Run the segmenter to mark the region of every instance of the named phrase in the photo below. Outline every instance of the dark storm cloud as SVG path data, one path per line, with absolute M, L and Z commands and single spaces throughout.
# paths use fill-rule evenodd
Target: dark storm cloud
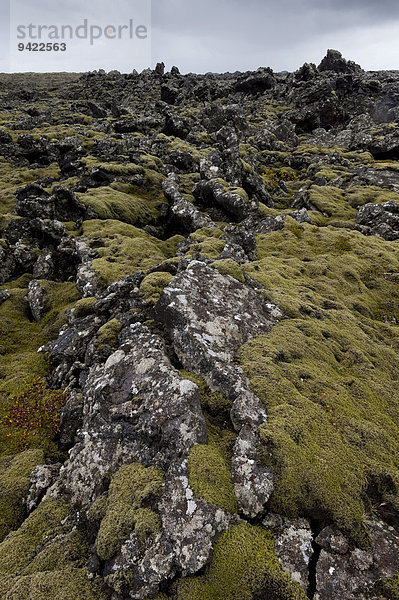
M 286 69 L 293 70 L 305 61 L 319 62 L 329 47 L 338 49 L 367 68 L 395 68 L 399 67 L 398 32 L 394 26 L 398 24 L 399 10 L 399 0 L 283 0 L 279 1 L 249 0 L 245 2 L 234 0 L 204 0 L 200 3 L 189 0 L 153 0 L 153 60 L 163 60 L 177 63 L 184 70 L 244 70 L 267 64 L 278 70 Z
M 294 70 L 306 61 L 319 63 L 328 48 L 337 48 L 347 57 L 370 69 L 387 68 L 399 68 L 399 0 L 243 0 L 161 0 L 152 0 L 152 64 L 163 60 L 169 68 L 175 63 L 184 72 L 229 71 L 254 69 L 265 64 L 276 70 Z M 102 14 L 102 8 L 112 6 L 117 19 L 119 9 L 128 6 L 134 18 L 135 0 L 113 0 L 111 5 L 108 0 L 69 0 L 56 3 L 52 0 L 36 0 L 35 6 L 39 12 L 43 8 L 56 18 L 59 13 L 92 18 Z M 81 68 L 118 68 L 125 71 L 135 68 L 136 64 L 111 45 L 106 45 L 96 64 L 82 63 Z M 1 0 L 0 32 L 7 29 L 6 5 L 9 0 Z M 21 2 L 31 4 L 30 0 L 17 0 Z M 3 41 L 7 38 L 3 32 Z

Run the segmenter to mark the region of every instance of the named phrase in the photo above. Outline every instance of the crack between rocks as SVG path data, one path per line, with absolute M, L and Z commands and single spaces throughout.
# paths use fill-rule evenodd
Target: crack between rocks
M 308 570 L 308 585 L 307 589 L 306 594 L 309 600 L 313 600 L 317 590 L 317 567 L 318 561 L 320 557 L 321 551 L 321 546 L 316 542 L 316 538 L 320 532 L 320 528 L 316 524 L 311 522 L 312 536 L 312 544 L 313 553 L 309 561 Z

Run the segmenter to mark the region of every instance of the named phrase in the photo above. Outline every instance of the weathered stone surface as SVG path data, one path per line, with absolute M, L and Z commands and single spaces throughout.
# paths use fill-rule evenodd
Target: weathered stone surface
M 65 446 L 72 446 L 77 440 L 76 436 L 83 424 L 83 399 L 81 393 L 74 390 L 70 394 L 67 402 L 62 408 L 60 416 L 60 443 Z
M 165 288 L 155 308 L 156 315 L 167 327 L 175 350 L 185 368 L 203 375 L 212 388 L 220 391 L 233 401 L 231 413 L 232 422 L 239 434 L 235 447 L 232 464 L 232 477 L 241 510 L 252 518 L 261 511 L 273 488 L 271 473 L 261 465 L 256 449 L 257 439 L 256 428 L 266 420 L 266 412 L 261 402 L 249 389 L 249 385 L 240 368 L 232 362 L 236 350 L 248 339 L 268 332 L 283 314 L 276 306 L 268 304 L 254 292 L 231 278 L 225 277 L 199 262 L 194 261 Z
M 399 194 L 399 172 L 393 170 L 383 169 L 378 170 L 371 168 L 362 169 L 356 177 L 354 177 L 351 183 L 353 186 L 360 185 L 377 186 L 389 189 Z
M 393 576 L 399 572 L 399 539 L 396 531 L 381 520 L 375 518 L 367 523 L 372 541 L 372 548 L 368 550 L 355 549 L 348 552 L 348 544 L 340 531 L 330 528 L 326 531 L 322 531 L 316 540 L 323 547 L 317 565 L 317 589 L 314 600 L 329 600 L 333 598 L 341 598 L 345 600 L 365 600 L 370 597 L 374 583 L 379 579 Z
M 186 576 L 197 572 L 209 561 L 214 541 L 236 518 L 227 515 L 224 511 L 195 497 L 188 483 L 187 464 L 185 460 L 181 465 L 172 468 L 166 476 L 161 500 L 158 507 L 163 530 L 142 558 L 137 551 L 137 545 L 132 538 L 126 541 L 112 566 L 112 572 L 117 572 L 129 567 L 133 574 L 133 585 L 130 585 L 129 598 L 142 600 L 158 591 L 160 583 L 172 577 L 178 572 Z
M 178 183 L 175 176 L 170 175 L 162 184 L 162 188 L 166 197 L 171 203 L 170 211 L 173 219 L 177 222 L 184 231 L 188 232 L 192 232 L 205 227 L 215 227 L 215 225 L 208 215 L 202 213 L 194 207 L 194 205 L 181 194 L 178 189 Z
M 103 365 L 95 364 L 90 370 L 83 389 L 83 420 L 68 461 L 61 467 L 59 479 L 48 492 L 47 496 L 63 494 L 72 502 L 86 508 L 103 492 L 105 478 L 115 472 L 121 464 L 132 461 L 160 467 L 166 472 L 159 510 L 163 530 L 148 550 L 143 554 L 133 534 L 126 540 L 117 556 L 107 563 L 106 572 L 110 575 L 121 572 L 118 576 L 123 581 L 126 568 L 134 574 L 134 585 L 130 586 L 129 597 L 140 599 L 157 592 L 159 584 L 179 572 L 186 574 L 195 573 L 208 561 L 216 536 L 227 527 L 231 519 L 221 510 L 195 497 L 188 483 L 187 458 L 192 445 L 207 442 L 206 428 L 199 401 L 199 388 L 190 381 L 182 379 L 166 357 L 162 340 L 138 323 L 121 332 L 122 342 L 118 350 L 111 354 Z
M 258 440 L 254 429 L 250 423 L 243 426 L 237 438 L 234 448 L 232 461 L 231 476 L 236 496 L 241 510 L 246 517 L 253 518 L 262 512 L 274 489 L 272 472 L 262 465 L 258 454 L 257 445 Z M 262 416 L 266 419 L 266 413 L 262 413 L 262 407 L 258 407 L 258 419 Z
M 40 321 L 44 317 L 48 311 L 48 306 L 47 295 L 46 291 L 40 281 L 36 280 L 32 280 L 28 286 L 28 291 L 27 298 L 30 309 L 33 317 L 36 321 Z
M 296 581 L 297 580 L 306 593 L 309 585 L 309 563 L 313 553 L 313 549 L 312 545 L 313 539 L 311 528 L 309 522 L 305 519 L 289 519 L 276 514 L 271 513 L 262 521 L 265 528 L 272 532 L 275 539 L 277 554 L 283 569 Z
M 338 529 L 328 526 L 322 530 L 319 534 L 316 539 L 317 544 L 321 547 L 328 552 L 330 552 L 343 555 L 347 553 L 349 549 L 349 542 L 345 537 Z
M 218 205 L 228 213 L 240 220 L 242 220 L 249 215 L 249 203 L 247 199 L 238 193 L 231 191 L 226 191 L 223 185 L 220 181 L 215 180 L 205 181 L 205 180 L 198 183 L 194 188 L 193 193 L 195 197 L 206 205 L 214 203 Z
M 356 220 L 358 230 L 367 235 L 377 235 L 387 240 L 394 240 L 399 239 L 399 204 L 393 201 L 378 205 L 370 203 L 366 204 L 359 209 Z
M 51 196 L 42 188 L 36 184 L 28 184 L 25 188 L 21 188 L 17 193 L 18 200 L 16 209 L 18 215 L 31 218 L 44 218 L 61 220 L 70 220 L 75 221 L 83 218 L 88 214 L 85 206 L 79 202 L 73 192 L 67 188 L 60 186 L 56 186 Z
M 155 308 L 155 313 L 169 330 L 176 352 L 186 368 L 201 373 L 216 387 L 234 399 L 240 391 L 240 386 L 243 376 L 236 377 L 240 370 L 231 363 L 233 355 L 244 342 L 255 336 L 267 333 L 282 315 L 278 308 L 265 302 L 261 297 L 244 285 L 233 279 L 222 275 L 198 261 L 192 261 L 186 270 L 179 274 L 163 292 Z
M 45 464 L 37 466 L 31 474 L 30 477 L 30 487 L 28 495 L 25 502 L 28 512 L 30 512 L 36 508 L 49 487 L 53 484 L 58 476 L 61 465 L 59 462 L 54 464 Z
M 172 462 L 184 459 L 193 444 L 206 442 L 206 429 L 199 402 L 199 392 L 197 386 L 188 381 L 182 380 L 165 355 L 162 341 L 138 323 L 127 331 L 124 343 L 108 359 L 104 365 L 95 365 L 90 371 L 83 390 L 84 398 L 83 423 L 79 441 L 74 447 L 68 461 L 63 465 L 60 479 L 62 488 L 74 503 L 85 505 L 94 499 L 105 475 L 113 472 L 124 462 L 138 461 L 164 468 Z
M 256 72 L 248 74 L 243 74 L 237 81 L 235 88 L 236 91 L 243 92 L 251 94 L 255 94 L 264 92 L 272 88 L 275 84 L 275 82 L 272 71 L 270 69 L 266 69 L 260 68 Z
M 1 290 L 0 293 L 0 305 L 8 299 L 9 299 L 10 295 L 8 290 Z

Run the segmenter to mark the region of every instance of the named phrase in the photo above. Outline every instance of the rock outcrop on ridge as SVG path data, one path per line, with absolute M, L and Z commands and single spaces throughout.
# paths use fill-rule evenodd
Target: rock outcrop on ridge
M 165 70 L 163 63 L 137 74 L 104 73 L 0 75 L 0 598 L 24 600 L 70 599 L 77 600 L 391 600 L 399 598 L 399 161 L 399 72 L 368 72 L 331 49 L 318 66 L 307 62 L 294 73 L 276 73 L 264 66 L 253 72 L 197 75 Z

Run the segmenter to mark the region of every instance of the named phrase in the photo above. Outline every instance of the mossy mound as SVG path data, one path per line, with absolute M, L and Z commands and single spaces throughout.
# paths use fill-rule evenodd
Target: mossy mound
M 121 324 L 118 320 L 114 318 L 99 328 L 96 342 L 99 349 L 103 348 L 104 346 L 108 346 L 112 347 L 116 345 L 118 340 L 118 335 L 121 328 Z
M 29 491 L 30 481 L 30 474 L 38 464 L 44 463 L 44 455 L 42 450 L 29 450 L 15 456 L 8 456 L 0 458 L 0 540 L 1 542 L 10 530 L 15 528 L 22 522 L 25 512 L 23 501 Z
M 334 216 L 334 219 L 338 219 L 347 220 L 354 219 L 356 215 L 356 211 L 349 203 L 345 201 L 345 194 L 342 189 L 331 186 L 320 186 L 314 185 L 310 188 L 309 195 L 309 200 L 317 209 L 328 217 Z
M 0 391 L 14 391 L 15 389 L 11 382 L 14 378 L 16 386 L 33 372 L 32 365 L 29 360 L 36 366 L 38 362 L 43 363 L 43 358 L 37 356 L 36 349 L 46 341 L 41 325 L 31 321 L 29 307 L 26 297 L 28 281 L 20 280 L 21 287 L 8 288 L 10 296 L 8 300 L 0 305 L 0 368 L 1 372 Z M 15 365 L 13 360 L 18 351 L 20 365 L 17 372 L 13 369 Z M 23 352 L 25 361 L 20 361 Z M 25 369 L 23 362 L 27 361 Z
M 89 297 L 87 298 L 83 298 L 77 301 L 74 307 L 74 316 L 77 318 L 82 318 L 87 316 L 93 313 L 95 304 L 97 300 L 95 297 Z
M 160 528 L 159 516 L 147 506 L 152 503 L 156 503 L 159 497 L 163 480 L 163 474 L 161 470 L 154 467 L 147 468 L 140 464 L 134 463 L 124 465 L 113 475 L 106 501 L 101 510 L 104 514 L 100 526 L 96 542 L 96 549 L 99 556 L 104 560 L 109 560 L 119 551 L 123 543 L 133 530 L 141 545 L 145 544 L 147 540 L 152 540 Z
M 272 598 L 278 600 L 305 600 L 306 596 L 298 584 L 292 580 L 282 569 L 275 553 L 273 538 L 265 529 L 242 522 L 236 525 L 230 526 L 228 530 L 222 534 L 215 544 L 212 561 L 203 576 L 183 579 L 178 583 L 176 596 L 176 600 L 243 600 L 251 600 L 256 597 Z
M 112 220 L 93 220 L 84 222 L 82 226 L 81 235 L 96 251 L 99 256 L 92 261 L 91 267 L 96 273 L 100 287 L 106 287 L 112 283 L 126 276 L 134 274 L 138 270 L 146 271 L 160 264 L 166 259 L 173 257 L 181 240 L 181 236 L 175 236 L 165 241 L 160 241 L 144 231 L 131 225 Z
M 97 158 L 93 156 L 89 155 L 82 159 L 82 163 L 88 168 L 95 168 L 103 171 L 110 174 L 118 176 L 130 176 L 139 174 L 143 174 L 144 170 L 141 166 L 134 163 L 129 163 L 107 162 L 101 161 Z
M 346 190 L 346 196 L 351 206 L 357 208 L 367 203 L 379 204 L 393 201 L 399 204 L 399 194 L 389 190 L 371 186 L 355 186 L 357 187 L 352 187 Z
M 60 390 L 53 390 L 48 388 L 43 379 L 37 377 L 31 379 L 31 384 L 19 394 L 7 397 L 7 404 L 9 408 L 2 421 L 1 426 L 2 435 L 7 439 L 8 451 L 17 451 L 38 448 L 42 448 L 46 455 L 55 459 L 59 454 L 54 439 L 59 430 L 60 418 L 61 411 L 68 399 L 67 395 Z
M 3 598 L 6 600 L 47 600 L 51 598 L 55 600 L 105 600 L 107 596 L 100 581 L 98 580 L 93 581 L 89 579 L 89 574 L 86 568 L 79 569 L 65 569 L 48 572 L 43 572 L 28 576 L 13 577 L 8 582 L 0 580 L 0 593 L 4 594 Z
M 45 280 L 38 280 L 40 284 L 40 288 L 43 294 L 43 302 L 45 307 L 46 313 L 41 323 L 44 327 L 44 332 L 47 339 L 51 339 L 57 336 L 59 331 L 66 322 L 66 318 L 65 311 L 74 306 L 77 301 L 81 299 L 81 295 L 77 289 L 76 284 L 72 282 L 63 282 L 63 283 Z
M 148 198 L 144 198 L 127 192 L 131 190 L 121 188 L 121 184 L 117 185 L 91 189 L 84 194 L 77 194 L 78 198 L 84 205 L 93 209 L 97 216 L 101 219 L 113 219 L 133 225 L 137 224 L 144 225 L 158 219 L 161 206 L 166 202 L 159 198 L 150 201 Z
M 364 186 L 358 186 L 346 189 L 342 189 L 332 186 L 322 186 L 312 185 L 309 191 L 309 200 L 317 209 L 322 214 L 319 214 L 314 211 L 310 211 L 313 222 L 320 225 L 332 225 L 336 227 L 349 228 L 353 228 L 355 224 L 355 220 L 358 208 L 363 205 L 369 202 L 379 204 L 391 201 L 399 202 L 399 195 L 398 193 L 376 187 Z
M 226 275 L 230 276 L 243 283 L 245 282 L 245 278 L 243 273 L 237 262 L 232 259 L 226 259 L 214 261 L 211 265 L 211 267 L 216 268 L 222 275 Z
M 399 400 L 397 386 L 399 370 L 396 354 L 399 348 L 399 330 L 390 324 L 399 312 L 399 291 L 394 275 L 398 271 L 397 244 L 351 232 L 346 237 L 330 228 L 317 229 L 305 224 L 301 240 L 286 229 L 259 238 L 259 261 L 245 266 L 246 272 L 267 286 L 261 293 L 281 307 L 292 319 L 279 322 L 268 336 L 251 340 L 239 350 L 239 360 L 254 390 L 268 408 L 268 422 L 260 428 L 265 460 L 276 476 L 276 488 L 271 500 L 271 510 L 292 516 L 302 514 L 333 521 L 359 543 L 368 543 L 362 525 L 364 513 L 369 508 L 367 499 L 368 489 L 377 489 L 378 499 L 389 501 L 399 508 Z
M 11 297 L 0 305 L 0 393 L 18 393 L 31 382 L 33 376 L 44 376 L 48 374 L 48 366 L 43 355 L 36 353 L 39 347 L 57 335 L 59 330 L 66 321 L 65 310 L 71 308 L 80 296 L 74 283 L 58 283 L 46 281 L 42 282 L 47 292 L 48 315 L 39 323 L 33 322 L 26 297 L 29 282 L 33 277 L 29 275 L 24 275 L 17 280 L 2 286 L 1 289 L 8 289 Z M 3 406 L 0 411 L 0 416 Z
M 355 231 L 344 232 L 333 227 L 316 227 L 305 223 L 300 226 L 292 219 L 288 217 L 283 230 L 266 234 L 256 235 L 259 259 L 242 267 L 247 274 L 261 282 L 265 287 L 262 294 L 281 308 L 286 315 L 292 318 L 323 315 L 326 311 L 346 308 L 356 316 L 366 316 L 373 320 L 378 310 L 384 306 L 394 311 L 399 292 L 395 282 L 389 279 L 388 274 L 398 272 L 399 265 L 397 255 L 398 242 L 387 242 L 375 237 L 366 237 Z M 374 270 L 378 271 L 382 275 L 372 278 L 368 275 Z M 299 236 L 297 230 L 298 226 L 301 230 Z
M 225 240 L 219 239 L 223 234 L 223 231 L 218 228 L 208 229 L 210 228 L 205 228 L 196 231 L 196 232 L 190 235 L 189 240 L 193 242 L 185 256 L 188 258 L 194 259 L 200 256 L 212 259 L 217 259 L 225 247 Z
M 148 301 L 152 303 L 156 303 L 163 289 L 172 281 L 173 277 L 170 273 L 164 272 L 155 272 L 146 276 L 140 286 L 141 293 L 145 296 Z
M 231 482 L 229 467 L 217 446 L 197 444 L 191 448 L 188 461 L 189 483 L 195 495 L 199 498 L 203 498 L 208 502 L 212 503 L 230 513 L 236 513 L 238 508 L 233 486 Z
M 96 600 L 104 598 L 101 588 L 96 580 L 89 580 L 87 571 L 84 567 L 87 557 L 87 545 L 84 535 L 76 529 L 72 522 L 68 523 L 69 509 L 65 502 L 58 500 L 47 500 L 42 503 L 24 522 L 18 530 L 9 534 L 0 545 L 0 587 L 1 597 L 10 600 L 46 600 L 51 597 L 61 600 L 72 598 L 78 600 Z

